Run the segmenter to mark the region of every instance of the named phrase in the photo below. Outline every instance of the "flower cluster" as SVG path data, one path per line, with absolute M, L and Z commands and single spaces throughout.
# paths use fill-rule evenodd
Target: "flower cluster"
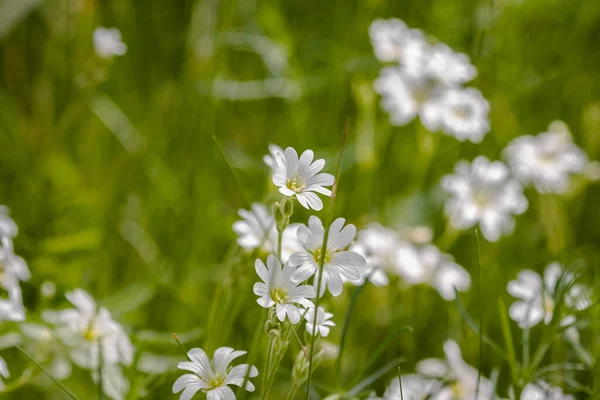
M 477 71 L 465 54 L 455 52 L 443 43 L 429 43 L 421 30 L 408 28 L 403 21 L 397 19 L 373 21 L 369 30 L 376 57 L 382 62 L 395 64 L 384 67 L 374 85 L 375 90 L 382 96 L 382 107 L 390 116 L 391 124 L 400 126 L 405 125 L 418 116 L 425 128 L 433 132 L 441 131 L 461 141 L 481 142 L 490 127 L 488 118 L 489 104 L 477 89 L 461 86 L 476 77 Z

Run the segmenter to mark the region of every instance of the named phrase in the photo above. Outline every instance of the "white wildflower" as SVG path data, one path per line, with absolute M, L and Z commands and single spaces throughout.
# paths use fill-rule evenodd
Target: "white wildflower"
M 527 384 L 523 389 L 520 399 L 523 400 L 575 400 L 574 396 L 564 394 L 563 390 L 560 388 L 551 386 L 544 382 L 540 382 L 532 383 Z
M 514 175 L 523 183 L 533 185 L 538 192 L 563 194 L 568 190 L 570 183 L 570 174 L 582 172 L 586 166 L 587 158 L 584 152 L 571 141 L 571 135 L 567 132 L 545 132 L 535 136 L 525 135 L 517 138 L 510 142 L 504 151 L 504 155 Z
M 121 41 L 121 32 L 116 28 L 109 28 L 99 27 L 94 30 L 93 37 L 93 43 L 96 54 L 100 57 L 105 59 L 109 59 L 116 55 L 120 56 L 125 54 L 127 50 L 127 46 Z
M 331 319 L 333 316 L 333 314 L 325 311 L 324 308 L 319 306 L 317 311 L 316 320 L 316 324 L 314 324 L 315 312 L 314 307 L 307 309 L 305 315 L 306 325 L 306 329 L 310 335 L 314 335 L 317 333 L 321 335 L 321 337 L 327 337 L 330 331 L 330 327 L 335 326 L 335 323 Z
M 46 326 L 41 324 L 25 322 L 19 325 L 19 327 L 23 333 L 24 337 L 31 340 L 31 353 L 36 354 L 37 360 L 43 362 L 47 367 L 51 374 L 55 379 L 62 380 L 70 376 L 72 369 L 71 363 L 65 354 L 63 345 L 59 343 L 53 330 Z
M 480 143 L 485 135 L 490 130 L 490 125 L 488 117 L 489 109 L 489 105 L 487 101 L 476 88 L 463 88 L 465 89 L 454 88 L 444 92 L 439 101 L 441 105 L 441 129 L 447 134 L 453 136 L 460 141 L 468 140 L 474 143 Z
M 260 259 L 256 260 L 255 267 L 257 273 L 264 283 L 260 282 L 255 283 L 253 290 L 255 294 L 259 296 L 258 304 L 265 308 L 275 307 L 277 318 L 281 321 L 285 321 L 286 315 L 292 324 L 297 324 L 301 318 L 301 314 L 297 306 L 299 304 L 305 307 L 314 307 L 313 303 L 307 299 L 315 297 L 315 291 L 313 287 L 309 285 L 301 285 L 291 280 L 291 276 L 295 272 L 295 268 L 290 267 L 287 262 L 282 268 L 280 261 L 274 255 L 268 255 L 266 266 Z
M 453 196 L 446 201 L 445 211 L 453 226 L 460 229 L 467 229 L 478 223 L 484 237 L 488 240 L 493 242 L 498 241 L 501 235 L 511 233 L 514 228 L 514 215 L 523 213 L 528 208 L 528 202 L 524 195 L 522 186 L 515 180 L 510 178 L 507 166 L 499 161 L 490 162 L 485 156 L 479 156 L 470 164 L 465 161 L 460 161 L 455 165 L 454 174 L 445 176 L 442 181 L 442 188 Z
M 229 368 L 229 364 L 236 358 L 246 354 L 246 351 L 236 351 L 229 347 L 221 347 L 216 350 L 211 361 L 201 348 L 193 348 L 187 354 L 190 361 L 180 362 L 177 368 L 193 373 L 183 375 L 176 380 L 172 388 L 173 393 L 182 392 L 179 400 L 190 400 L 200 389 L 207 394 L 207 400 L 235 400 L 235 395 L 233 391 L 228 385 L 242 386 L 247 377 L 252 378 L 258 375 L 257 367 L 243 364 Z M 245 389 L 251 392 L 255 390 L 254 385 L 248 380 L 245 385 Z
M 509 309 L 509 316 L 518 323 L 521 328 L 527 328 L 532 327 L 543 321 L 545 324 L 549 324 L 553 318 L 556 305 L 557 288 L 560 284 L 569 286 L 564 298 L 566 307 L 576 310 L 584 310 L 592 304 L 588 289 L 580 284 L 573 284 L 574 276 L 569 272 L 565 272 L 561 264 L 555 262 L 548 265 L 545 270 L 543 279 L 537 272 L 528 269 L 520 271 L 517 276 L 517 280 L 510 281 L 507 286 L 508 292 L 518 300 L 513 303 Z
M 323 276 L 319 296 L 322 296 L 327 287 L 334 297 L 342 293 L 343 279 L 356 280 L 361 278 L 363 269 L 366 263 L 364 258 L 356 252 L 345 250 L 352 242 L 356 234 L 356 228 L 351 223 L 344 227 L 345 219 L 338 218 L 331 224 L 323 257 Z M 314 215 L 309 218 L 308 227 L 302 224 L 298 229 L 298 238 L 305 249 L 292 254 L 289 261 L 291 266 L 298 267 L 292 278 L 295 282 L 303 282 L 315 274 L 314 287 L 318 288 L 319 276 L 318 271 L 325 231 L 321 220 Z
M 314 154 L 312 150 L 305 150 L 299 158 L 295 149 L 289 147 L 282 153 L 276 153 L 277 170 L 274 174 L 272 180 L 282 194 L 289 197 L 296 198 L 303 207 L 319 211 L 323 208 L 323 204 L 321 200 L 314 192 L 322 194 L 326 196 L 331 196 L 331 190 L 324 187 L 333 185 L 334 181 L 333 175 L 326 173 L 319 173 L 325 165 L 325 159 L 319 159 L 313 162 Z

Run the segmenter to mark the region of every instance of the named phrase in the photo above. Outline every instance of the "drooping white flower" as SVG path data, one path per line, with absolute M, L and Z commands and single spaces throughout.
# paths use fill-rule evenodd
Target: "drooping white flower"
M 403 21 L 396 19 L 385 20 L 379 19 L 373 22 L 369 28 L 369 33 L 376 58 L 383 62 L 410 62 L 413 57 L 409 50 L 414 49 L 415 45 L 426 44 L 421 30 L 408 28 Z
M 74 363 L 83 368 L 94 370 L 98 367 L 100 354 L 104 365 L 113 364 L 119 364 L 130 365 L 133 359 L 133 345 L 121 326 L 111 317 L 110 313 L 106 308 L 97 306 L 95 302 L 88 293 L 81 289 L 75 289 L 74 291 L 66 293 L 65 297 L 75 307 L 55 312 L 47 311 L 43 314 L 45 320 L 55 325 L 57 335 L 60 339 L 70 350 L 70 356 Z
M 557 300 L 556 296 L 559 285 L 563 284 L 569 286 L 564 298 L 565 305 L 573 310 L 584 310 L 592 304 L 589 294 L 589 290 L 581 284 L 573 284 L 574 276 L 569 272 L 565 272 L 561 264 L 554 262 L 546 267 L 543 278 L 536 272 L 528 269 L 520 271 L 517 276 L 517 280 L 513 280 L 508 283 L 507 289 L 510 294 L 518 299 L 509 307 L 509 316 L 518 323 L 521 328 L 527 328 L 532 327 L 543 321 L 545 324 L 549 324 L 553 318 Z
M 7 379 L 10 378 L 10 374 L 8 368 L 8 367 L 4 359 L 0 356 L 0 392 L 4 390 L 5 389 L 5 385 L 3 379 Z
M 256 271 L 263 282 L 257 282 L 254 286 L 254 293 L 259 296 L 258 304 L 265 308 L 275 307 L 277 318 L 281 321 L 285 321 L 286 315 L 292 324 L 297 324 L 301 318 L 301 314 L 297 306 L 299 304 L 305 307 L 314 307 L 313 303 L 307 299 L 315 297 L 315 291 L 313 287 L 309 285 L 301 285 L 297 282 L 293 282 L 291 278 L 296 269 L 291 267 L 288 262 L 282 267 L 280 262 L 274 255 L 268 255 L 266 267 L 260 258 L 256 260 L 255 265 Z
M 397 272 L 408 284 L 426 284 L 431 286 L 437 290 L 442 298 L 448 301 L 455 299 L 456 295 L 455 291 L 465 292 L 470 288 L 471 281 L 469 273 L 461 266 L 455 263 L 451 255 L 443 253 L 435 246 L 431 244 L 419 247 L 408 244 L 402 244 L 397 251 Z
M 472 80 L 477 76 L 477 70 L 470 62 L 469 58 L 466 54 L 453 51 L 450 47 L 443 43 L 439 43 L 431 47 L 426 59 L 426 66 L 427 72 L 434 76 L 442 82 L 450 86 L 455 85 L 462 84 Z
M 330 327 L 335 326 L 335 323 L 331 319 L 333 316 L 333 314 L 325 311 L 323 307 L 319 306 L 317 311 L 316 320 L 316 324 L 314 324 L 315 312 L 314 307 L 307 309 L 305 314 L 306 325 L 306 329 L 310 335 L 314 335 L 317 333 L 321 335 L 321 337 L 327 337 L 330 331 Z
M 272 143 L 268 145 L 269 152 L 270 153 L 264 156 L 263 155 L 263 160 L 266 165 L 271 169 L 272 174 L 275 174 L 277 171 L 277 154 L 284 154 L 284 150 L 279 146 Z
M 449 383 L 436 392 L 431 398 L 433 400 L 490 400 L 494 398 L 494 388 L 492 382 L 488 379 L 479 375 L 478 370 L 469 365 L 463 360 L 459 346 L 454 340 L 447 340 L 444 344 L 445 360 L 432 358 L 423 360 L 417 364 L 417 371 L 422 375 L 429 379 L 433 379 L 442 380 Z
M 183 391 L 180 396 L 180 400 L 190 400 L 200 389 L 207 394 L 207 400 L 235 400 L 235 395 L 233 391 L 228 385 L 243 386 L 246 377 L 251 378 L 258 376 L 257 368 L 248 364 L 242 364 L 229 368 L 230 363 L 236 358 L 246 354 L 246 351 L 236 351 L 229 347 L 221 347 L 216 350 L 211 361 L 201 348 L 193 348 L 187 354 L 190 361 L 180 362 L 177 368 L 193 373 L 183 375 L 174 382 L 172 389 L 174 394 Z M 246 390 L 252 392 L 256 387 L 247 379 L 245 386 Z
M 536 136 L 525 135 L 517 138 L 510 142 L 504 151 L 504 155 L 514 175 L 524 184 L 533 185 L 538 192 L 562 194 L 568 190 L 570 183 L 570 174 L 582 172 L 586 166 L 587 158 L 584 152 L 572 142 L 569 132 L 550 131 L 542 133 Z
M 323 256 L 323 273 L 319 296 L 323 296 L 327 287 L 333 296 L 338 296 L 342 291 L 343 282 L 342 277 L 351 280 L 356 280 L 361 278 L 366 262 L 363 256 L 353 251 L 345 250 L 352 242 L 356 234 L 356 228 L 351 224 L 344 226 L 345 218 L 338 218 L 331 225 L 328 233 L 326 247 Z M 302 224 L 298 229 L 298 238 L 305 250 L 292 254 L 289 261 L 291 266 L 298 267 L 292 277 L 295 282 L 303 282 L 315 274 L 314 285 L 316 289 L 319 285 L 319 276 L 318 271 L 325 231 L 321 220 L 314 215 L 309 218 L 308 227 Z
M 305 150 L 299 158 L 295 149 L 289 147 L 282 153 L 276 153 L 277 170 L 273 175 L 272 181 L 283 195 L 294 198 L 295 197 L 302 206 L 308 209 L 320 210 L 324 207 L 322 202 L 315 192 L 322 194 L 326 196 L 331 196 L 331 190 L 324 187 L 333 185 L 334 181 L 333 175 L 326 173 L 319 173 L 325 165 L 325 159 L 319 159 L 313 162 L 314 154 L 312 150 Z
M 127 51 L 127 47 L 121 40 L 121 33 L 119 29 L 115 28 L 109 28 L 99 27 L 94 30 L 93 37 L 93 43 L 96 54 L 100 57 L 108 60 L 114 56 L 119 56 L 124 55 Z
M 242 219 L 233 223 L 233 229 L 238 235 L 237 243 L 242 247 L 248 250 L 253 250 L 259 247 L 263 252 L 267 253 L 276 254 L 277 248 L 278 236 L 274 218 L 266 206 L 260 203 L 253 203 L 251 210 L 246 210 L 240 209 L 238 212 Z M 296 232 L 300 224 L 290 224 L 283 230 L 282 239 L 281 258 L 283 262 L 287 262 L 291 254 L 303 248 L 297 238 Z
M 444 92 L 439 101 L 441 105 L 441 128 L 443 132 L 454 137 L 460 141 L 468 140 L 474 143 L 480 143 L 485 135 L 490 130 L 490 125 L 488 117 L 489 109 L 489 105 L 487 101 L 477 89 L 473 88 L 454 88 Z
M 446 203 L 445 212 L 453 226 L 460 229 L 467 229 L 478 223 L 484 238 L 495 243 L 502 235 L 511 233 L 514 228 L 514 215 L 523 213 L 528 208 L 528 202 L 524 195 L 522 185 L 510 177 L 508 167 L 500 161 L 490 162 L 485 156 L 479 156 L 471 163 L 460 161 L 455 165 L 454 174 L 445 176 L 442 180 L 442 188 L 452 196 Z
M 409 400 L 424 400 L 429 399 L 431 395 L 441 388 L 441 383 L 434 379 L 427 378 L 418 374 L 401 375 L 402 385 L 402 398 Z M 399 379 L 393 379 L 385 390 L 382 400 L 396 400 L 401 398 Z
M 551 386 L 545 382 L 539 381 L 539 382 L 527 384 L 523 389 L 520 399 L 523 400 L 575 400 L 574 396 L 565 394 L 561 388 L 557 387 Z

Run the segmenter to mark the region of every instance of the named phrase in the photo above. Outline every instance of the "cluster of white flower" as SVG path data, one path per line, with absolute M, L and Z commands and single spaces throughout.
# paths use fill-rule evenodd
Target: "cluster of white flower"
M 371 25 L 369 31 L 376 56 L 381 62 L 398 64 L 384 67 L 374 85 L 375 90 L 382 95 L 382 108 L 390 114 L 391 124 L 400 126 L 405 125 L 418 116 L 425 127 L 432 132 L 441 131 L 461 141 L 481 142 L 490 127 L 488 116 L 489 104 L 477 89 L 461 86 L 477 76 L 477 69 L 471 64 L 467 55 L 455 52 L 443 43 L 429 44 L 421 30 L 408 28 L 403 21 L 396 19 L 374 21 Z
M 459 265 L 455 263 L 451 255 L 441 252 L 437 247 L 426 240 L 418 243 L 402 238 L 399 233 L 391 229 L 374 224 L 360 231 L 356 243 L 352 245 L 351 249 L 365 257 L 368 266 L 359 280 L 350 281 L 355 285 L 362 284 L 367 277 L 376 286 L 386 286 L 389 281 L 388 273 L 395 273 L 402 278 L 404 282 L 411 285 L 418 284 L 426 284 L 437 290 L 442 298 L 446 300 L 453 300 L 457 291 L 467 291 L 470 287 L 471 282 L 469 273 Z M 429 235 L 425 238 L 430 239 Z
M 96 54 L 103 59 L 111 59 L 115 56 L 119 56 L 124 55 L 127 51 L 127 45 L 121 41 L 121 33 L 119 29 L 115 28 L 111 28 L 97 27 L 93 33 L 93 43 Z

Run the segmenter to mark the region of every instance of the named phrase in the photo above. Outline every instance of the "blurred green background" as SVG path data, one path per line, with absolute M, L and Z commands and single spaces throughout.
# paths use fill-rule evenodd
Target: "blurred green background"
M 262 201 L 273 191 L 268 169 L 262 162 L 268 143 L 313 150 L 328 161 L 326 171 L 332 173 L 346 119 L 350 125 L 335 213 L 360 227 L 376 220 L 385 226 L 430 225 L 438 239 L 444 232 L 443 195 L 437 184 L 459 159 L 471 159 L 479 153 L 498 160 L 505 145 L 517 135 L 542 133 L 553 119 L 564 120 L 591 160 L 600 156 L 600 2 L 585 0 L 497 0 L 325 1 L 145 0 L 0 0 L 0 203 L 8 206 L 21 231 L 15 242 L 16 252 L 28 261 L 33 278 L 22 286 L 29 319 L 36 320 L 44 307 L 63 307 L 63 292 L 81 286 L 106 305 L 131 334 L 136 348 L 182 358 L 169 333 L 190 334 L 185 346 L 230 346 L 249 350 L 260 311 L 250 287 L 256 278 L 250 257 L 236 257 L 234 267 L 221 264 L 236 236 L 230 227 L 247 201 Z M 480 145 L 458 142 L 453 137 L 425 134 L 417 121 L 399 129 L 390 125 L 371 86 L 381 66 L 372 53 L 367 29 L 374 19 L 397 17 L 471 57 L 479 72 L 473 83 L 491 103 L 491 132 Z M 462 300 L 475 316 L 485 306 L 484 330 L 501 343 L 496 298 L 510 302 L 505 285 L 522 267 L 540 271 L 554 259 L 577 265 L 587 282 L 597 284 L 600 261 L 600 185 L 576 180 L 572 191 L 564 199 L 527 192 L 531 207 L 518 219 L 515 234 L 496 243 L 481 242 L 483 298 L 478 298 L 475 237 L 468 231 L 444 249 L 471 273 L 475 285 Z M 368 285 L 360 295 L 351 322 L 343 368 L 344 389 L 400 355 L 407 358 L 402 370 L 410 371 L 416 360 L 442 354 L 442 342 L 449 336 L 460 340 L 465 360 L 476 366 L 478 341 L 457 312 L 431 289 L 418 287 L 398 291 L 395 283 L 382 290 Z M 129 51 L 107 63 L 95 57 L 91 35 L 97 26 L 119 27 Z M 207 338 L 209 315 L 217 285 L 233 269 L 238 280 L 222 293 L 232 324 L 216 337 Z M 149 399 L 177 398 L 169 389 L 178 374 L 175 368 L 166 375 L 146 379 Z M 337 298 L 324 301 L 338 325 L 328 339 L 337 344 L 353 287 Z M 63 398 L 58 388 L 45 383 L 11 392 L 7 398 Z M 316 387 L 339 389 L 332 365 L 326 363 L 315 372 Z M 500 382 L 509 382 L 506 364 L 485 348 L 482 372 L 488 376 L 493 367 L 501 368 Z M 14 348 L 3 351 L 14 377 L 28 364 Z M 80 395 L 94 385 L 81 371 L 65 383 Z M 47 305 L 38 291 L 43 281 L 53 281 L 59 290 L 55 300 Z M 598 326 L 582 331 L 582 341 L 599 355 Z M 372 351 L 387 337 L 394 338 L 378 360 L 367 366 Z M 286 392 L 290 376 L 282 371 L 272 398 Z M 214 141 L 213 134 L 241 180 L 241 189 Z M 580 383 L 593 387 L 595 371 L 578 374 Z M 396 371 L 391 371 L 373 384 L 380 392 Z M 288 371 L 298 347 L 295 343 L 281 368 Z M 558 343 L 549 356 L 560 360 L 567 350 Z M 295 215 L 296 222 L 306 222 L 309 214 L 303 210 Z M 262 348 L 253 358 L 261 370 Z M 396 332 L 409 324 L 416 334 Z

